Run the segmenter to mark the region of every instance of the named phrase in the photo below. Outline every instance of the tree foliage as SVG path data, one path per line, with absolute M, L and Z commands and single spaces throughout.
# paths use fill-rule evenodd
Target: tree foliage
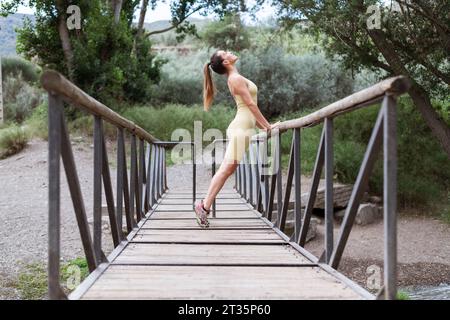
M 208 45 L 210 47 L 228 49 L 236 51 L 241 51 L 250 47 L 249 33 L 243 24 L 239 14 L 230 14 L 225 16 L 222 20 L 212 22 L 206 26 L 201 35 L 203 39 Z
M 410 0 L 386 1 L 379 0 L 327 1 L 298 0 L 294 1 L 271 0 L 270 2 L 278 7 L 278 15 L 285 26 L 304 24 L 306 30 L 316 35 L 325 34 L 330 37 L 325 38 L 323 43 L 329 54 L 342 56 L 347 67 L 357 70 L 362 67 L 384 70 L 387 74 L 408 76 L 413 82 L 409 93 L 421 114 L 450 157 L 450 129 L 438 112 L 432 107 L 431 98 L 448 99 L 450 95 L 450 66 L 448 53 L 450 48 L 450 20 L 449 16 L 450 4 L 447 0 Z M 372 20 L 379 23 L 371 24 Z

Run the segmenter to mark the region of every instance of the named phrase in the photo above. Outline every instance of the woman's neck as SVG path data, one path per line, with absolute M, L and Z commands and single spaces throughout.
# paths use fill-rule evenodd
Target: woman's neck
M 229 77 L 231 75 L 235 74 L 239 74 L 239 73 L 236 67 L 232 66 L 228 71 L 227 73 L 227 77 Z

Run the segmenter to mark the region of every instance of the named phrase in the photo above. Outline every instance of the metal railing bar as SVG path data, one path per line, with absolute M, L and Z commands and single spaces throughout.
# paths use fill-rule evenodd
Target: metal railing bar
M 287 179 L 284 198 L 283 203 L 282 211 L 281 212 L 281 216 L 279 216 L 278 223 L 279 221 L 278 227 L 280 230 L 284 232 L 285 228 L 286 221 L 289 202 L 292 186 L 294 171 L 294 164 L 295 160 L 294 155 L 294 150 L 296 141 L 294 136 L 291 143 L 291 148 L 289 160 Z M 278 203 L 277 206 L 279 205 Z
M 151 148 L 151 144 L 147 143 L 146 144 L 146 178 L 145 191 L 144 189 L 145 195 L 145 212 L 148 212 L 150 207 L 152 206 L 152 201 L 150 196 L 151 184 Z
M 102 124 L 102 120 L 100 116 L 94 116 L 94 170 L 93 207 L 93 242 L 95 254 L 96 254 L 97 264 L 100 264 L 102 261 L 102 248 L 101 244 L 102 240 L 102 207 L 101 209 L 102 201 L 102 139 L 102 131 L 103 133 Z
M 323 129 L 317 153 L 315 162 L 310 190 L 308 198 L 303 216 L 303 220 L 298 241 L 298 242 L 301 247 L 305 246 L 307 234 L 309 227 L 313 209 L 319 184 L 323 166 L 324 162 L 324 156 L 325 132 Z
M 252 191 L 253 193 L 253 170 L 251 162 L 250 148 L 250 144 L 247 149 L 245 159 L 246 157 L 246 162 L 248 185 L 247 202 L 251 205 L 253 206 L 252 199 L 253 201 Z
M 115 248 L 119 245 L 122 238 L 122 234 L 118 226 L 117 218 L 115 210 L 115 205 L 110 175 L 108 159 L 105 142 L 103 135 L 102 136 L 102 176 L 103 184 L 105 192 L 105 196 L 107 204 L 107 208 L 109 216 L 111 233 L 114 245 Z
M 383 148 L 384 180 L 383 206 L 384 214 L 384 244 L 385 248 L 384 257 L 384 273 L 385 299 L 395 299 L 397 292 L 397 217 L 396 213 L 397 185 L 397 152 L 396 111 L 396 102 L 394 98 L 386 95 L 383 101 L 384 124 L 383 128 L 384 150 Z
M 273 205 L 274 201 L 274 197 L 276 185 L 277 175 L 272 175 L 274 174 L 270 175 L 271 179 L 270 191 L 269 193 L 268 206 L 266 210 L 266 216 L 269 221 L 272 221 Z M 266 176 L 267 179 L 270 176 Z
M 244 152 L 243 158 L 241 162 L 242 162 L 243 178 L 243 197 L 247 202 L 247 184 L 248 186 L 247 177 L 248 173 L 247 172 L 247 167 L 245 161 L 245 154 Z
M 136 137 L 135 135 L 131 135 L 131 139 L 130 162 L 130 207 L 131 215 L 136 218 L 135 222 L 139 224 L 140 218 L 139 214 L 136 213 L 136 208 L 135 201 L 136 203 L 137 181 L 136 177 L 137 173 L 137 152 Z
M 259 167 L 260 163 L 259 154 L 259 140 L 256 141 L 255 163 L 255 171 L 256 175 L 255 179 L 256 189 L 256 204 L 255 206 L 257 211 L 260 212 L 262 211 L 262 201 L 261 194 L 262 196 L 261 189 L 261 181 L 260 176 L 261 178 Z
M 151 173 L 150 180 L 150 189 L 151 207 L 156 201 L 156 192 L 155 188 L 156 174 L 156 164 L 155 160 L 156 154 L 156 149 L 157 145 L 153 144 L 151 150 L 150 163 L 151 169 L 150 167 Z
M 161 177 L 162 169 L 162 154 L 163 152 L 162 147 L 158 146 L 157 145 L 158 150 L 158 154 L 157 161 L 158 165 L 157 176 L 157 184 L 158 198 L 160 198 L 162 194 L 161 185 L 162 181 Z
M 333 192 L 333 118 L 326 117 L 324 125 L 325 135 L 325 230 L 324 234 L 325 254 L 325 262 L 329 263 L 333 249 L 334 235 L 333 231 L 334 223 L 334 215 Z
M 361 199 L 367 187 L 371 171 L 372 171 L 376 158 L 381 147 L 383 128 L 383 109 L 381 109 L 379 113 L 374 127 L 357 177 L 341 226 L 336 246 L 333 252 L 329 263 L 334 269 L 338 268 L 345 246 L 352 228 Z
M 123 129 L 119 128 L 119 137 L 118 142 L 120 141 L 118 148 L 118 152 L 121 156 L 122 160 L 121 161 L 121 165 L 117 167 L 119 168 L 118 172 L 122 172 L 123 179 L 122 190 L 123 197 L 125 206 L 125 210 L 127 227 L 127 232 L 130 233 L 137 225 L 137 224 L 134 218 L 134 215 L 131 208 L 130 199 L 130 195 L 128 179 L 127 159 L 126 155 L 124 139 L 124 133 Z
M 196 198 L 196 168 L 195 145 L 192 141 L 191 145 L 191 149 L 192 167 L 193 180 L 192 191 L 192 204 L 194 210 Z
M 164 152 L 163 153 L 163 187 L 163 192 L 166 192 L 168 190 L 167 181 L 167 170 L 166 155 L 166 151 L 167 151 L 165 147 L 163 147 Z
M 294 196 L 295 200 L 294 205 L 294 240 L 297 242 L 299 238 L 302 223 L 301 210 L 301 147 L 301 133 L 299 128 L 295 128 L 293 133 L 293 137 L 295 142 L 294 145 L 294 182 L 295 192 Z
M 84 203 L 81 190 L 74 158 L 68 133 L 63 112 L 61 112 L 61 155 L 69 188 L 74 209 L 85 255 L 89 270 L 92 272 L 97 266 L 91 235 Z
M 160 168 L 161 170 L 159 171 L 160 177 L 160 186 L 159 184 L 160 190 L 160 194 L 161 196 L 164 192 L 164 176 L 163 172 L 164 168 L 164 157 L 165 151 L 164 147 L 161 146 L 160 162 L 161 164 Z
M 267 148 L 268 150 L 268 139 L 264 139 L 262 144 L 261 153 L 262 155 L 260 159 L 262 159 L 260 169 L 261 167 L 261 172 L 262 172 L 266 173 L 262 175 L 262 179 L 263 185 L 262 191 L 263 197 L 262 195 L 264 213 L 264 217 L 268 218 L 269 196 L 269 178 L 270 176 L 267 171 L 268 161 Z
M 140 216 L 141 220 L 145 215 L 144 210 L 144 201 L 145 203 L 144 194 L 144 190 L 143 186 L 145 182 L 145 154 L 144 141 L 143 139 L 139 139 L 139 151 L 138 178 L 138 188 L 139 200 L 137 200 L 137 211 Z
M 213 143 L 213 147 L 211 152 L 212 160 L 212 166 L 211 168 L 212 172 L 212 176 L 213 178 L 216 173 L 216 145 L 217 144 Z M 214 197 L 212 204 L 212 217 L 215 218 L 216 216 L 216 200 Z
M 283 205 L 282 180 L 282 161 L 281 154 L 281 132 L 279 132 L 276 136 L 277 146 L 276 151 L 274 157 L 276 162 L 277 174 L 276 173 L 277 180 L 276 184 L 277 188 L 277 217 L 278 225 L 280 224 L 280 220 L 282 212 Z
M 156 194 L 157 198 L 160 198 L 161 196 L 160 186 L 161 180 L 160 171 L 161 173 L 161 155 L 162 151 L 160 146 L 158 145 L 155 147 L 157 148 L 157 152 L 155 160 L 156 166 L 156 185 L 155 191 L 156 189 Z
M 123 227 L 122 223 L 123 211 L 123 201 L 124 177 L 123 173 L 124 169 L 124 159 L 123 155 L 124 149 L 124 143 L 123 128 L 117 128 L 117 162 L 116 193 L 117 197 L 116 202 L 116 206 L 117 226 L 119 231 L 122 239 L 122 233 Z
M 49 204 L 49 212 L 48 235 L 49 239 L 48 258 L 48 277 L 49 299 L 65 299 L 66 297 L 61 288 L 59 283 L 60 273 L 60 209 L 60 164 L 61 142 L 61 122 L 62 102 L 59 97 L 49 94 L 49 103 L 48 122 L 49 126 L 48 137 L 49 188 L 48 190 Z

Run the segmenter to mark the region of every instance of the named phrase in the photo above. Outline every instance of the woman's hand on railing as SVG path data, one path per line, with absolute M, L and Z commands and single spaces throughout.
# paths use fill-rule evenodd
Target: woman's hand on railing
M 278 128 L 281 122 L 282 121 L 278 121 L 275 123 L 270 125 L 270 130 L 274 130 L 274 129 Z

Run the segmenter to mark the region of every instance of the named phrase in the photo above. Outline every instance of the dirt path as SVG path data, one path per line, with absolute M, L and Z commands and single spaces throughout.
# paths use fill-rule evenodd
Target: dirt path
M 17 298 L 17 292 L 11 285 L 25 264 L 35 262 L 45 263 L 47 258 L 47 199 L 48 195 L 47 176 L 47 141 L 34 140 L 20 153 L 0 162 L 0 299 Z M 409 270 L 405 284 L 418 283 L 437 283 L 447 278 L 450 283 L 450 226 L 432 218 L 408 217 L 399 217 L 399 262 L 408 267 L 401 270 Z M 382 266 L 382 237 L 383 231 L 382 222 L 363 227 L 357 226 L 352 231 L 342 266 L 342 271 L 363 284 L 366 280 L 366 265 L 376 264 Z M 62 247 L 62 258 L 66 261 L 83 255 L 82 249 L 72 205 L 64 175 L 61 175 Z M 91 217 L 93 204 L 92 177 L 93 152 L 90 141 L 73 142 L 74 153 L 88 217 Z M 191 165 L 178 165 L 169 167 L 167 175 L 169 188 L 177 189 L 192 184 Z M 197 170 L 197 187 L 206 189 L 211 178 L 210 166 L 198 165 Z M 314 254 L 320 254 L 322 233 L 320 225 L 316 240 L 311 242 L 308 247 Z M 106 255 L 112 248 L 112 242 L 108 234 L 104 234 L 103 241 Z M 111 176 L 114 187 L 116 172 L 112 165 Z M 234 179 L 229 179 L 226 183 L 229 188 L 234 184 Z
M 398 222 L 398 276 L 399 286 L 437 285 L 444 283 L 450 283 L 450 225 L 444 223 L 438 219 L 400 215 Z M 364 226 L 355 226 L 350 235 L 339 270 L 363 286 L 367 286 L 369 278 L 375 267 L 382 272 L 384 248 L 383 237 L 383 220 L 379 221 L 373 224 Z M 307 244 L 306 248 L 317 256 L 322 253 L 324 232 L 323 224 L 319 224 L 315 240 Z M 336 242 L 339 234 L 339 224 L 334 231 Z

